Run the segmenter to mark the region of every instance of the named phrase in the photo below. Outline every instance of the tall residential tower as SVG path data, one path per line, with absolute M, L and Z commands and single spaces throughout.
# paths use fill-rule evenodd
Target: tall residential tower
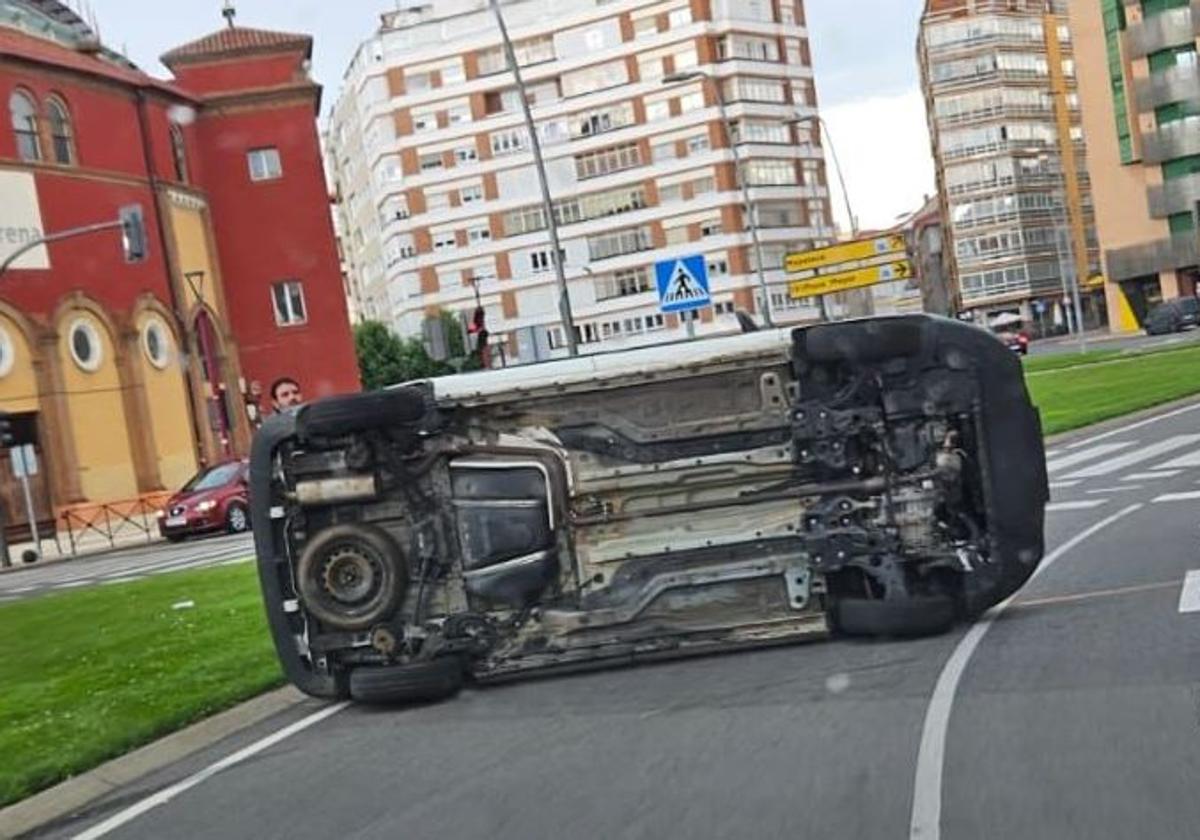
M 700 313 L 699 334 L 737 330 L 734 309 L 757 311 L 755 252 L 736 181 L 730 137 L 739 145 L 763 248 L 773 316 L 781 323 L 817 317 L 815 305 L 788 300 L 782 255 L 833 241 L 823 153 L 815 127 L 816 101 L 803 9 L 799 0 L 517 0 L 502 5 L 546 158 L 579 342 L 608 349 L 680 338 L 680 323 L 657 309 L 653 262 L 664 257 L 700 253 L 707 259 L 715 306 Z M 554 262 L 514 75 L 508 70 L 494 18 L 485 0 L 450 0 L 434 3 L 404 2 L 361 47 L 349 69 L 329 127 L 328 148 L 345 231 L 346 262 L 357 275 L 363 315 L 386 321 L 402 334 L 420 335 L 424 320 L 439 310 L 466 312 L 483 303 L 496 352 L 526 362 L 517 338 L 518 327 L 548 326 L 553 356 L 566 352 L 558 312 Z M 718 92 L 728 104 L 729 132 L 721 123 Z
M 1084 146 L 1072 42 L 1064 0 L 927 0 L 921 24 L 918 51 L 946 230 L 949 261 L 957 284 L 959 308 L 988 316 L 1008 311 L 1044 328 L 1066 323 L 1071 278 L 1077 278 L 1083 290 L 1085 324 L 1103 323 L 1105 315 Z

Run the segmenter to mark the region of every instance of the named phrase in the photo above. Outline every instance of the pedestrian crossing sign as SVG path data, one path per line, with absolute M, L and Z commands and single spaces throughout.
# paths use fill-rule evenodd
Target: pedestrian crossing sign
M 668 313 L 696 310 L 712 305 L 705 260 L 701 254 L 686 257 L 667 260 L 656 263 L 656 280 L 661 312 Z

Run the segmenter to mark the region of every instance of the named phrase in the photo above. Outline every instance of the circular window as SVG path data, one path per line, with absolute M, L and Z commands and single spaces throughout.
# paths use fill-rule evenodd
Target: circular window
M 99 334 L 91 322 L 84 319 L 78 319 L 72 323 L 68 333 L 71 353 L 74 360 L 81 369 L 90 372 L 96 371 L 102 363 L 102 347 Z
M 165 326 L 158 319 L 153 319 L 146 322 L 142 332 L 143 349 L 149 361 L 158 369 L 165 369 L 169 363 L 171 345 Z
M 0 326 L 0 377 L 7 376 L 13 369 L 15 362 L 15 348 L 11 336 L 6 329 Z

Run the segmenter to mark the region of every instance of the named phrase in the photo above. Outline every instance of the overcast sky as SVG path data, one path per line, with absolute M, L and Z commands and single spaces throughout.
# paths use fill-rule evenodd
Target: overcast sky
M 805 0 L 819 101 L 843 167 L 853 207 L 862 228 L 887 227 L 899 216 L 918 208 L 925 194 L 934 192 L 934 179 L 915 58 L 915 40 L 921 0 Z M 240 25 L 314 34 L 314 77 L 325 86 L 324 112 L 336 95 L 344 70 L 359 42 L 375 31 L 379 13 L 395 6 L 386 0 L 235 0 Z M 125 49 L 130 57 L 150 73 L 165 75 L 156 57 L 176 45 L 204 35 L 224 24 L 220 14 L 222 0 L 177 0 L 169 5 L 157 0 L 67 0 L 90 4 L 99 22 L 102 37 L 112 48 Z M 832 170 L 836 214 L 843 225 L 846 215 Z

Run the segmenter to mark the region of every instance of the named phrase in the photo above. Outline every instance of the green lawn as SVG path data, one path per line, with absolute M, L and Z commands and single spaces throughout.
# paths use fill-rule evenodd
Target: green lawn
M 1074 366 L 1044 366 L 1027 368 L 1026 379 L 1033 399 L 1040 409 L 1045 433 L 1050 435 L 1078 428 L 1195 394 L 1200 393 L 1200 347 L 1192 347 L 1141 354 L 1115 355 L 1108 351 L 1076 357 Z
M 266 625 L 254 565 L 248 564 L 168 574 L 141 581 L 66 592 L 14 602 L 0 608 L 0 803 L 0 807 L 283 682 Z M 174 609 L 172 605 L 192 600 L 195 607 Z

